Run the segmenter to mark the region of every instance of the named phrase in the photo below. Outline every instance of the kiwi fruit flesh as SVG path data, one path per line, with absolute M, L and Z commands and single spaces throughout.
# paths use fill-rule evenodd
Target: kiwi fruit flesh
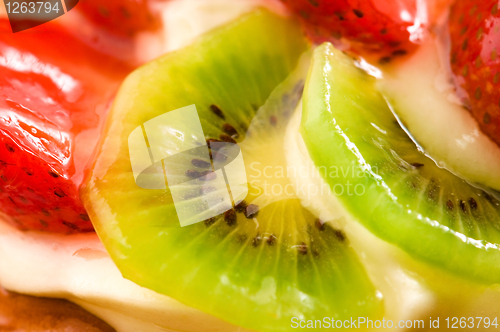
M 123 276 L 138 284 L 243 327 L 261 331 L 290 331 L 291 319 L 322 319 L 328 317 L 339 319 L 361 316 L 374 318 L 382 316 L 383 303 L 342 232 L 319 220 L 300 203 L 285 175 L 276 174 L 286 167 L 282 142 L 287 122 L 300 99 L 309 62 L 305 53 L 309 47 L 297 22 L 260 9 L 206 35 L 190 46 L 148 64 L 131 74 L 122 85 L 109 116 L 105 133 L 82 191 L 83 200 L 98 234 Z M 149 120 L 191 105 L 195 107 L 208 145 L 219 143 L 237 144 L 242 156 L 248 184 L 245 197 L 233 198 L 231 208 L 220 210 L 201 222 L 191 222 L 181 225 L 174 202 L 168 175 L 164 188 L 156 177 L 163 170 L 179 177 L 177 197 L 184 195 L 185 203 L 227 191 L 224 187 L 210 188 L 218 180 L 205 171 L 215 164 L 220 149 L 211 148 L 208 157 L 205 152 L 183 152 L 177 164 L 190 165 L 188 169 L 175 168 L 176 162 L 165 161 L 163 165 L 137 183 L 131 163 L 129 136 Z M 215 199 L 206 209 L 212 213 L 219 205 Z M 178 132 L 179 136 L 188 139 L 188 132 Z M 230 153 L 220 152 L 231 160 Z
M 422 152 L 402 128 L 399 122 L 376 87 L 375 79 L 357 67 L 352 59 L 334 48 L 331 44 L 325 43 L 315 50 L 303 98 L 301 133 L 313 161 L 337 198 L 354 217 L 377 236 L 403 249 L 415 258 L 431 263 L 465 278 L 488 284 L 500 282 L 500 203 L 497 192 L 472 185 L 443 168 L 439 168 L 433 160 Z M 323 170 L 335 167 L 341 176 L 332 177 Z M 351 195 L 339 189 L 351 186 Z

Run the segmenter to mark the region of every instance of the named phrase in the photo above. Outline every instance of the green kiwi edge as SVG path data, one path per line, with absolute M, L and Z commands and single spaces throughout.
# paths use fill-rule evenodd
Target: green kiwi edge
M 315 50 L 309 75 L 304 93 L 301 133 L 311 157 L 331 189 L 352 216 L 379 237 L 398 246 L 414 257 L 466 279 L 485 284 L 491 284 L 500 282 L 500 203 L 497 192 L 472 185 L 443 168 L 439 168 L 434 161 L 420 150 L 403 129 L 384 98 L 375 87 L 375 79 L 356 66 L 354 60 L 337 50 L 330 44 L 323 44 Z M 345 176 L 333 178 L 320 171 L 331 166 L 344 170 Z M 358 186 L 358 194 L 339 193 L 338 186 Z
M 292 317 L 300 319 L 347 319 L 354 316 L 382 317 L 383 303 L 351 248 L 345 234 L 318 219 L 302 206 L 297 197 L 263 197 L 257 212 L 249 213 L 247 209 L 261 198 L 256 185 L 249 184 L 249 194 L 244 203 L 217 217 L 184 227 L 180 226 L 169 190 L 144 189 L 137 186 L 133 177 L 127 143 L 130 133 L 143 123 L 161 114 L 192 104 L 196 105 L 206 139 L 240 144 L 247 171 L 255 159 L 267 163 L 265 149 L 259 149 L 260 142 L 267 142 L 266 136 L 279 140 L 287 121 L 298 102 L 305 75 L 304 65 L 299 65 L 301 56 L 309 47 L 297 22 L 260 10 L 206 35 L 187 48 L 167 55 L 137 70 L 128 77 L 119 92 L 108 120 L 104 138 L 99 147 L 96 159 L 82 191 L 84 202 L 101 240 L 125 278 L 240 326 L 261 331 L 289 331 Z

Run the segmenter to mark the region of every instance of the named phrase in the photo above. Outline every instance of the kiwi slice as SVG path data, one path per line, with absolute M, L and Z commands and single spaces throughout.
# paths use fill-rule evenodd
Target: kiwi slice
M 134 282 L 243 327 L 265 331 L 284 331 L 290 329 L 292 318 L 309 319 L 364 317 L 381 317 L 382 302 L 342 232 L 319 220 L 301 204 L 286 177 L 275 174 L 286 166 L 282 143 L 287 122 L 300 99 L 309 62 L 307 56 L 299 60 L 308 47 L 300 28 L 295 21 L 260 10 L 208 34 L 187 48 L 165 56 L 137 70 L 127 78 L 119 92 L 109 117 L 106 131 L 83 191 L 83 199 L 100 238 L 123 275 Z M 174 134 L 183 141 L 193 140 L 202 148 L 183 151 L 174 161 L 168 158 L 150 167 L 140 180 L 132 168 L 129 135 L 145 130 L 152 151 L 150 131 L 145 122 L 168 114 L 183 117 L 192 110 L 195 105 L 210 151 L 191 130 L 197 130 L 196 121 L 181 122 Z M 241 196 L 231 187 L 218 186 L 221 174 L 207 171 L 216 164 L 219 154 L 223 162 L 243 158 L 247 181 L 246 195 Z M 196 213 L 189 211 L 186 224 L 181 225 L 178 208 L 204 198 L 207 205 Z M 231 206 L 221 209 L 221 202 L 226 202 L 224 193 L 232 193 Z M 157 181 L 163 171 L 169 185 L 176 186 L 175 191 Z M 167 123 L 157 130 L 172 131 L 171 124 Z M 234 156 L 223 148 L 238 147 Z M 207 217 L 204 221 L 194 223 L 192 217 Z M 174 197 L 183 198 L 174 205 Z
M 375 79 L 357 67 L 352 59 L 337 50 L 330 44 L 323 44 L 315 50 L 309 75 L 304 94 L 301 133 L 313 161 L 332 190 L 353 216 L 379 237 L 400 247 L 416 258 L 432 263 L 459 275 L 485 283 L 496 283 L 500 281 L 500 203 L 496 192 L 475 187 L 443 168 L 439 168 L 433 160 L 422 152 L 402 128 L 400 124 L 375 86 Z M 329 171 L 330 167 L 337 170 L 332 178 Z

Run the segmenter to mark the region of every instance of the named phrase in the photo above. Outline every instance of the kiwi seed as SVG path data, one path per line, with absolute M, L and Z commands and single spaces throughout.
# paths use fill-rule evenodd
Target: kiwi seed
M 342 242 L 344 242 L 346 239 L 346 237 L 344 233 L 340 230 L 334 230 L 334 234 L 337 238 L 338 239 Z
M 234 209 L 229 209 L 231 210 L 227 210 L 224 214 L 224 219 L 226 223 L 228 226 L 232 226 L 236 224 L 237 217 Z
M 200 173 L 199 174 L 199 180 L 206 181 L 211 181 L 216 179 L 217 175 L 215 172 L 209 171 L 204 171 Z
M 206 140 L 207 144 L 210 145 L 210 143 L 218 143 L 222 142 L 221 140 L 217 139 L 210 138 Z
M 210 105 L 210 110 L 216 115 L 222 119 L 225 119 L 225 116 L 221 109 L 217 106 L 217 105 L 214 104 Z
M 467 210 L 466 205 L 464 200 L 460 200 L 460 203 L 459 203 L 461 210 L 465 213 L 467 213 Z
M 297 249 L 299 253 L 303 254 L 301 255 L 306 255 L 308 251 L 307 246 L 305 242 L 302 242 L 300 245 L 296 246 Z
M 222 163 L 226 161 L 227 160 L 227 156 L 221 153 L 217 153 L 215 156 L 215 161 L 219 163 Z
M 437 201 L 438 197 L 438 193 L 440 192 L 440 186 L 435 179 L 432 178 L 430 181 L 429 190 L 427 194 L 428 198 L 433 201 Z
M 325 229 L 323 224 L 321 220 L 319 219 L 317 219 L 315 223 L 315 227 L 320 231 L 324 231 L 324 229 Z
M 254 237 L 252 241 L 252 246 L 257 247 L 261 242 L 261 238 L 258 233 L 257 236 Z
M 205 220 L 204 221 L 205 226 L 210 226 L 215 223 L 216 219 L 217 218 L 213 217 Z
M 254 204 L 249 204 L 245 209 L 245 214 L 246 218 L 250 219 L 256 217 L 259 211 L 259 206 L 258 206 Z
M 200 172 L 199 172 L 195 170 L 186 170 L 185 172 L 186 176 L 190 177 L 191 178 L 199 178 L 200 176 Z
M 247 235 L 243 234 L 239 234 L 236 238 L 237 242 L 241 244 L 245 243 L 248 238 Z
M 212 186 L 204 186 L 200 188 L 200 193 L 201 195 L 205 195 L 214 191 L 216 191 L 216 188 Z
M 223 124 L 222 129 L 224 132 L 231 136 L 238 135 L 238 133 L 234 127 L 228 123 L 224 123 L 226 124 Z
M 226 134 L 222 134 L 219 136 L 222 141 L 225 142 L 236 144 L 236 141 L 230 136 Z
M 190 162 L 196 167 L 201 168 L 209 168 L 211 166 L 210 162 L 205 161 L 200 159 L 194 159 Z
M 469 200 L 469 204 L 472 210 L 476 210 L 478 206 L 476 200 L 474 198 L 470 197 Z
M 248 204 L 247 204 L 245 200 L 242 200 L 242 201 L 237 204 L 236 203 L 235 209 L 236 211 L 241 213 L 244 212 Z

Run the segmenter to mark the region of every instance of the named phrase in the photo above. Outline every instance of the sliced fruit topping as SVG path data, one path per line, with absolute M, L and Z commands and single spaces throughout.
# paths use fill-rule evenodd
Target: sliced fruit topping
M 401 121 L 415 140 L 440 166 L 448 169 L 471 182 L 480 184 L 500 191 L 500 148 L 485 134 L 481 130 L 475 118 L 457 102 L 455 85 L 449 82 L 449 77 L 442 70 L 448 60 L 440 57 L 439 52 L 440 44 L 434 39 L 428 38 L 411 57 L 392 66 L 391 70 L 384 71 L 383 79 L 378 82 L 382 92 Z
M 433 160 L 422 153 L 402 128 L 375 86 L 375 79 L 355 66 L 351 59 L 326 42 L 315 51 L 312 67 L 304 93 L 303 114 L 301 132 L 315 165 L 323 168 L 334 167 L 343 171 L 340 177 L 331 178 L 322 174 L 335 194 L 336 187 L 349 186 L 354 189 L 354 196 L 337 190 L 336 195 L 352 215 L 377 236 L 400 247 L 416 258 L 426 261 L 465 277 L 487 283 L 496 283 L 500 281 L 500 203 L 497 193 L 484 191 L 473 186 L 446 170 L 438 167 Z
M 308 63 L 299 65 L 296 73 L 285 79 L 299 63 L 299 58 L 307 45 L 296 22 L 273 15 L 266 11 L 257 11 L 211 33 L 187 48 L 165 56 L 139 69 L 127 78 L 118 95 L 110 116 L 106 135 L 83 193 L 83 198 L 101 239 L 124 276 L 137 283 L 243 327 L 259 330 L 288 331 L 292 317 L 327 317 L 346 318 L 359 315 L 377 318 L 382 312 L 381 301 L 343 233 L 322 222 L 302 206 L 286 176 L 286 164 L 283 149 L 285 126 L 300 97 Z M 178 168 L 169 156 L 155 165 L 152 159 L 142 166 L 151 171 L 137 174 L 131 147 L 136 141 L 128 138 L 136 133 L 146 133 L 151 154 L 171 150 L 171 141 L 182 151 L 187 141 L 197 141 L 201 147 L 175 156 Z M 213 215 L 200 222 L 181 227 L 180 215 L 185 212 L 191 217 Z M 227 144 L 242 156 L 244 163 L 229 171 L 237 157 L 222 151 Z M 186 121 L 164 123 L 155 131 L 150 130 L 153 124 L 170 116 Z M 233 186 L 233 175 L 240 176 L 245 169 L 248 184 Z M 182 118 L 192 110 L 196 107 L 200 125 L 195 114 L 188 119 Z M 222 206 L 229 191 L 232 197 L 228 206 Z M 166 188 L 164 172 L 169 186 L 165 189 L 142 189 L 155 186 Z M 205 137 L 191 134 L 202 127 Z M 226 165 L 222 168 L 211 171 L 219 163 Z M 207 153 L 205 139 L 211 148 Z
M 500 14 L 497 0 L 488 0 L 486 1 L 456 1 L 450 12 L 449 25 L 451 45 L 451 66 L 456 78 L 464 104 L 471 112 L 478 122 L 481 128 L 500 147 L 500 91 L 499 87 L 500 77 L 500 39 L 498 33 L 500 26 Z
M 146 0 L 108 0 L 104 1 L 98 0 L 82 0 L 76 8 L 94 23 L 112 33 L 123 36 L 131 37 L 140 31 L 157 29 L 161 26 L 161 22 L 159 16 L 151 11 L 151 6 L 156 1 Z M 155 0 L 158 2 L 167 0 Z
M 416 12 L 416 1 L 411 0 L 397 1 L 387 1 L 371 0 L 365 1 L 350 0 L 282 0 L 291 10 L 300 16 L 313 40 L 317 42 L 328 41 L 341 46 L 341 39 L 348 40 L 351 50 L 361 54 L 378 53 L 380 62 L 384 63 L 389 62 L 392 58 L 404 55 L 413 50 L 415 46 L 410 40 L 410 34 L 408 30 L 414 23 Z
M 132 69 L 116 60 L 89 48 L 63 30 L 53 25 L 50 31 L 39 30 L 35 33 L 25 32 L 3 34 L 0 43 L 0 127 L 0 210 L 9 222 L 22 229 L 38 230 L 67 233 L 94 230 L 79 198 L 78 188 L 83 178 L 84 168 L 96 143 L 102 120 L 108 104 L 120 81 Z M 10 29 L 6 20 L 1 20 L 0 27 Z

